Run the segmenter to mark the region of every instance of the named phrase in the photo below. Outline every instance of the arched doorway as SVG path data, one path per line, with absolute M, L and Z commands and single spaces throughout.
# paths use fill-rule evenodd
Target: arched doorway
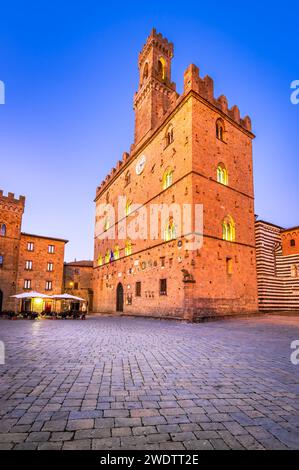
M 123 287 L 121 283 L 118 283 L 116 293 L 116 311 L 119 312 L 123 312 L 124 296 L 124 292 Z
M 2 312 L 3 297 L 3 293 L 1 289 L 0 291 L 0 312 Z

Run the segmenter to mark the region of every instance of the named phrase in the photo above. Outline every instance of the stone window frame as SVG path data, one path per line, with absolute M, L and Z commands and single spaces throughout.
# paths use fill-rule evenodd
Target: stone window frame
M 27 242 L 27 251 L 32 252 L 34 251 L 34 242 Z
M 159 279 L 159 295 L 162 296 L 167 296 L 167 278 L 161 278 L 163 279 Z
M 136 281 L 135 286 L 135 297 L 141 297 L 141 281 Z
M 2 223 L 1 225 L 0 232 L 0 236 L 5 237 L 7 232 L 7 227 L 5 223 Z
M 45 290 L 48 291 L 52 291 L 53 289 L 53 284 L 52 280 L 46 280 L 45 286 Z
M 216 121 L 216 126 L 215 124 L 216 132 L 216 138 L 220 141 L 224 143 L 226 143 L 225 134 L 226 136 L 225 124 L 223 119 L 219 117 Z
M 24 281 L 23 288 L 27 290 L 31 289 L 32 288 L 31 285 L 31 279 L 24 279 Z
M 47 264 L 47 272 L 53 272 L 54 270 L 54 263 L 52 261 L 48 261 Z M 51 265 L 51 269 L 49 268 Z
M 31 260 L 26 260 L 25 263 L 25 270 L 28 271 L 32 271 L 33 269 L 33 261 Z

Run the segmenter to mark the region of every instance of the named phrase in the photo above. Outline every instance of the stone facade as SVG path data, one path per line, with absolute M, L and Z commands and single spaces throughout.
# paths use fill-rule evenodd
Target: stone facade
M 72 295 L 80 297 L 86 300 L 87 310 L 92 312 L 93 306 L 93 261 L 87 260 L 83 260 L 79 261 L 75 261 L 64 264 L 64 291 Z
M 51 237 L 47 237 L 31 234 L 21 233 L 20 254 L 19 253 L 18 272 L 17 291 L 20 292 L 28 290 L 32 290 L 50 295 L 61 294 L 63 286 L 63 276 L 64 252 L 66 240 Z M 30 281 L 30 287 L 26 287 L 25 281 Z
M 214 99 L 213 82 L 210 77 L 201 78 L 196 65 L 190 65 L 184 75 L 184 90 L 181 96 L 176 93 L 171 78 L 171 62 L 174 46 L 153 29 L 139 57 L 139 88 L 134 99 L 135 121 L 135 140 L 129 153 L 125 153 L 96 191 L 96 214 L 94 256 L 94 310 L 101 312 L 122 311 L 127 314 L 173 317 L 195 320 L 199 317 L 257 312 L 257 295 L 252 154 L 252 135 L 250 117 L 241 118 L 237 106 L 229 109 L 225 96 Z M 203 206 L 203 228 L 197 229 L 197 216 L 192 211 L 190 231 L 179 235 L 180 227 L 171 208 L 169 214 L 159 213 L 159 233 L 150 237 L 150 217 L 154 205 L 161 208 L 161 204 L 176 204 L 182 209 L 187 203 L 193 208 L 197 203 Z M 190 249 L 190 237 L 203 233 L 203 244 L 196 249 Z M 127 209 L 120 212 L 119 196 L 126 197 Z M 136 239 L 134 233 L 147 219 L 146 228 Z M 112 208 L 116 210 L 117 216 L 113 216 Z
M 21 232 L 22 218 L 25 206 L 25 198 L 22 196 L 17 200 L 11 192 L 6 197 L 0 190 L 0 310 L 16 310 L 20 302 L 10 296 L 32 290 L 51 295 L 61 293 L 63 284 L 63 274 L 64 250 L 67 240 L 60 239 L 51 237 L 47 237 Z
M 264 311 L 299 311 L 299 227 L 285 229 L 281 227 L 262 220 L 256 220 L 256 227 L 257 270 L 259 302 L 259 310 Z
M 19 199 L 15 198 L 13 193 L 8 193 L 8 196 L 3 195 L 3 191 L 0 189 L 0 310 L 14 309 L 15 301 L 11 296 L 16 294 L 17 283 L 18 263 L 21 239 L 21 226 L 25 203 L 25 198 L 21 195 Z

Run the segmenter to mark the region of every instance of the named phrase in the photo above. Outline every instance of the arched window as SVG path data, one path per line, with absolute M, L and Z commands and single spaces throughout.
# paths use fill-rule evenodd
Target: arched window
M 169 241 L 174 239 L 176 238 L 176 234 L 175 225 L 172 218 L 170 218 L 165 225 L 163 237 L 165 241 Z
M 162 181 L 162 188 L 165 189 L 169 188 L 173 183 L 173 170 L 170 168 L 168 168 L 164 173 Z
M 128 240 L 126 241 L 125 250 L 125 254 L 126 256 L 130 256 L 132 253 L 132 244 L 130 240 Z
M 169 125 L 166 132 L 165 137 L 165 145 L 166 147 L 172 143 L 173 143 L 174 139 L 174 135 L 173 126 L 171 125 Z
M 231 216 L 227 216 L 224 220 L 222 226 L 223 240 L 234 242 L 235 240 L 235 224 L 233 219 Z
M 143 70 L 143 74 L 142 79 L 143 81 L 147 79 L 148 77 L 148 63 L 146 62 Z
M 108 248 L 105 255 L 105 263 L 109 263 L 110 259 L 110 251 Z
M 219 163 L 217 169 L 217 182 L 218 182 L 224 185 L 228 185 L 228 174 L 227 170 L 224 165 L 225 164 Z
M 98 266 L 102 266 L 103 262 L 103 258 L 101 254 L 98 256 Z
M 128 170 L 125 175 L 125 185 L 126 187 L 129 183 L 130 185 L 131 177 L 130 173 Z
M 125 211 L 125 215 L 128 216 L 131 214 L 132 208 L 132 201 L 128 200 L 126 203 Z
M 162 57 L 160 57 L 158 61 L 158 74 L 159 78 L 163 80 L 164 82 L 166 75 L 166 63 L 164 58 Z
M 291 268 L 291 277 L 297 277 L 298 275 L 298 270 L 296 265 L 292 265 Z
M 117 244 L 114 249 L 114 258 L 115 260 L 119 259 L 120 255 L 120 252 L 119 247 Z
M 294 247 L 296 244 L 295 239 L 291 239 L 290 242 L 290 246 Z
M 225 129 L 224 125 L 224 121 L 220 118 L 216 120 L 216 135 L 217 139 L 218 139 L 224 142 Z
M 0 232 L 0 236 L 6 236 L 6 225 L 4 223 L 1 225 Z
M 107 231 L 110 227 L 109 219 L 107 217 L 104 222 L 104 231 Z

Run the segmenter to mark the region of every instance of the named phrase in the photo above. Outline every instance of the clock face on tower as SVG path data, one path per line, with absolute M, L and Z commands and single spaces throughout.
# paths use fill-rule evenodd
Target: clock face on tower
M 146 160 L 146 156 L 144 155 L 142 155 L 138 160 L 136 164 L 136 168 L 135 168 L 137 176 L 138 175 L 140 175 L 143 171 L 145 166 Z

